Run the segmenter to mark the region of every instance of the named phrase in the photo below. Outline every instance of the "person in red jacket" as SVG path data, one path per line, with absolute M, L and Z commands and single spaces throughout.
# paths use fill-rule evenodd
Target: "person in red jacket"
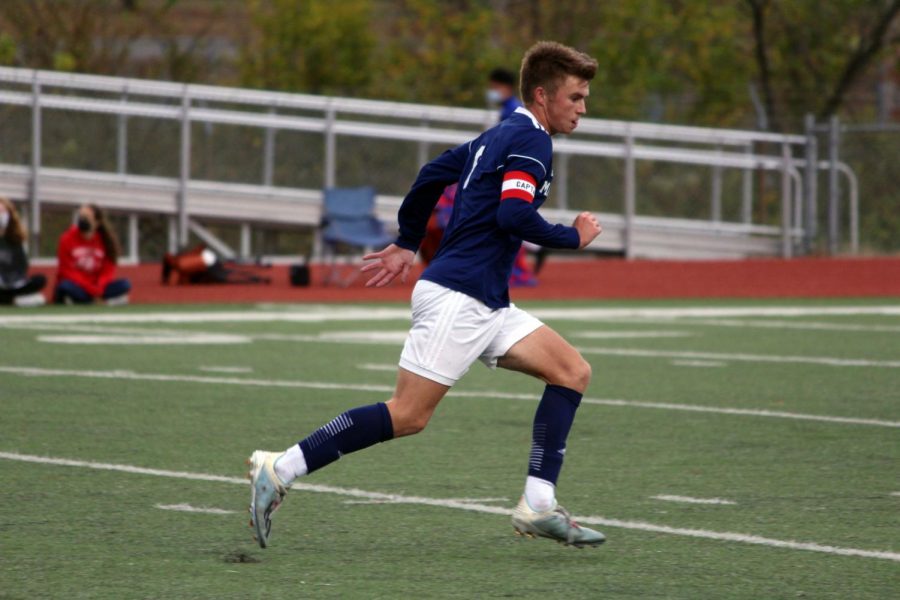
M 60 238 L 58 249 L 58 276 L 54 298 L 56 303 L 90 303 L 100 298 L 108 304 L 127 304 L 131 283 L 126 279 L 115 279 L 116 264 L 120 253 L 120 246 L 113 230 L 102 209 L 94 204 L 80 206 L 76 223 L 66 230 Z

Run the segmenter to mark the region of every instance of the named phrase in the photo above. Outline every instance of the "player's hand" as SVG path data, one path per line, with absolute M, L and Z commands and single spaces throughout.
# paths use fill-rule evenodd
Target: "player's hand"
M 395 244 L 391 244 L 383 250 L 365 255 L 362 260 L 373 260 L 376 261 L 365 265 L 361 268 L 362 273 L 377 270 L 379 271 L 367 281 L 366 287 L 382 287 L 387 285 L 399 275 L 402 282 L 406 282 L 408 274 L 414 261 L 415 255 L 412 251 L 402 248 Z
M 580 239 L 579 249 L 583 249 L 602 232 L 602 228 L 595 216 L 591 213 L 586 211 L 579 214 L 574 221 L 573 226 L 578 232 Z

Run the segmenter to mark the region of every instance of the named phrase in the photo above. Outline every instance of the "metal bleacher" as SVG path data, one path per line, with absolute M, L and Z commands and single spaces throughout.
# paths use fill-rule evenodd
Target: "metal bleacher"
M 443 148 L 469 140 L 492 123 L 491 111 L 306 95 L 0 67 L 0 108 L 17 107 L 20 115 L 30 114 L 30 124 L 18 123 L 30 136 L 29 152 L 20 163 L 0 162 L 0 194 L 28 203 L 27 218 L 32 237 L 39 240 L 42 206 L 72 206 L 89 201 L 130 216 L 129 253 L 136 259 L 138 217 L 149 214 L 170 216 L 169 248 L 185 244 L 193 222 L 206 221 L 238 223 L 242 230 L 240 254 L 249 255 L 249 228 L 260 225 L 315 227 L 320 221 L 323 188 L 342 184 L 338 163 L 338 137 L 411 143 L 419 164 Z M 575 135 L 555 141 L 555 186 L 543 215 L 552 222 L 571 222 L 581 207 L 570 205 L 570 158 L 622 161 L 621 211 L 599 213 L 605 232 L 590 246 L 593 250 L 643 258 L 737 258 L 753 256 L 791 256 L 802 251 L 814 210 L 816 171 L 830 165 L 816 161 L 815 142 L 810 136 L 584 119 Z M 692 219 L 641 215 L 636 168 L 638 160 L 708 168 L 711 178 L 708 219 Z M 256 182 L 205 180 L 192 176 L 192 126 L 200 123 L 260 130 L 266 135 L 260 151 L 261 175 Z M 99 115 L 116 120 L 116 135 L 109 142 L 118 160 L 109 170 L 49 166 L 43 159 L 45 119 L 50 112 Z M 128 171 L 128 120 L 138 118 L 173 122 L 180 132 L 171 151 L 179 156 L 177 177 L 136 174 Z M 321 183 L 312 188 L 273 185 L 273 163 L 290 158 L 275 157 L 274 133 L 282 130 L 320 135 Z M 780 186 L 778 222 L 761 224 L 752 222 L 755 172 L 773 172 Z M 722 219 L 722 173 L 731 168 L 743 177 L 739 221 Z M 389 226 L 395 224 L 400 195 L 378 195 L 377 213 Z M 838 168 L 848 178 L 852 204 L 856 204 L 855 179 L 846 164 Z M 397 176 L 411 183 L 416 172 L 409 168 Z

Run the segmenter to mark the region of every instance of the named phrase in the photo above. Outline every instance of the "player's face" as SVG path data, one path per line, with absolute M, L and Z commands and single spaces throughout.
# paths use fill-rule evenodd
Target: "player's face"
M 561 133 L 566 134 L 570 133 L 577 127 L 580 117 L 586 113 L 586 106 L 585 101 L 589 93 L 589 81 L 576 77 L 569 74 L 546 104 L 547 119 L 549 124 L 549 133 L 554 134 Z

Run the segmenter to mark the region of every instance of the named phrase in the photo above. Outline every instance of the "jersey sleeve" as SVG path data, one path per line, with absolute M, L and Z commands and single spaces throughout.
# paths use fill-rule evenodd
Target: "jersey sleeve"
M 578 249 L 580 245 L 580 237 L 575 227 L 558 224 L 550 224 L 540 215 L 531 202 L 516 198 L 501 201 L 497 213 L 497 223 L 504 230 L 522 239 L 544 247 L 555 249 Z
M 508 197 L 519 197 L 523 194 L 515 195 L 506 193 L 515 190 L 528 190 L 532 200 L 537 191 L 543 184 L 550 174 L 552 161 L 552 142 L 550 137 L 543 131 L 536 129 L 527 135 L 518 135 L 508 148 L 504 162 L 504 182 L 501 199 Z M 529 189 L 525 182 L 532 184 L 533 189 Z M 509 183 L 510 181 L 522 183 Z
M 535 135 L 522 137 L 520 141 L 512 146 L 505 161 L 500 201 L 497 213 L 497 223 L 504 230 L 522 239 L 548 248 L 565 249 L 577 249 L 580 245 L 580 237 L 574 227 L 566 226 L 560 224 L 552 225 L 541 216 L 533 204 L 536 194 L 550 173 L 552 153 L 552 143 L 549 136 L 537 130 Z
M 399 236 L 395 242 L 398 246 L 416 252 L 424 237 L 428 220 L 446 186 L 458 182 L 468 159 L 471 143 L 467 143 L 445 152 L 422 168 L 409 192 L 404 199 L 398 214 Z

